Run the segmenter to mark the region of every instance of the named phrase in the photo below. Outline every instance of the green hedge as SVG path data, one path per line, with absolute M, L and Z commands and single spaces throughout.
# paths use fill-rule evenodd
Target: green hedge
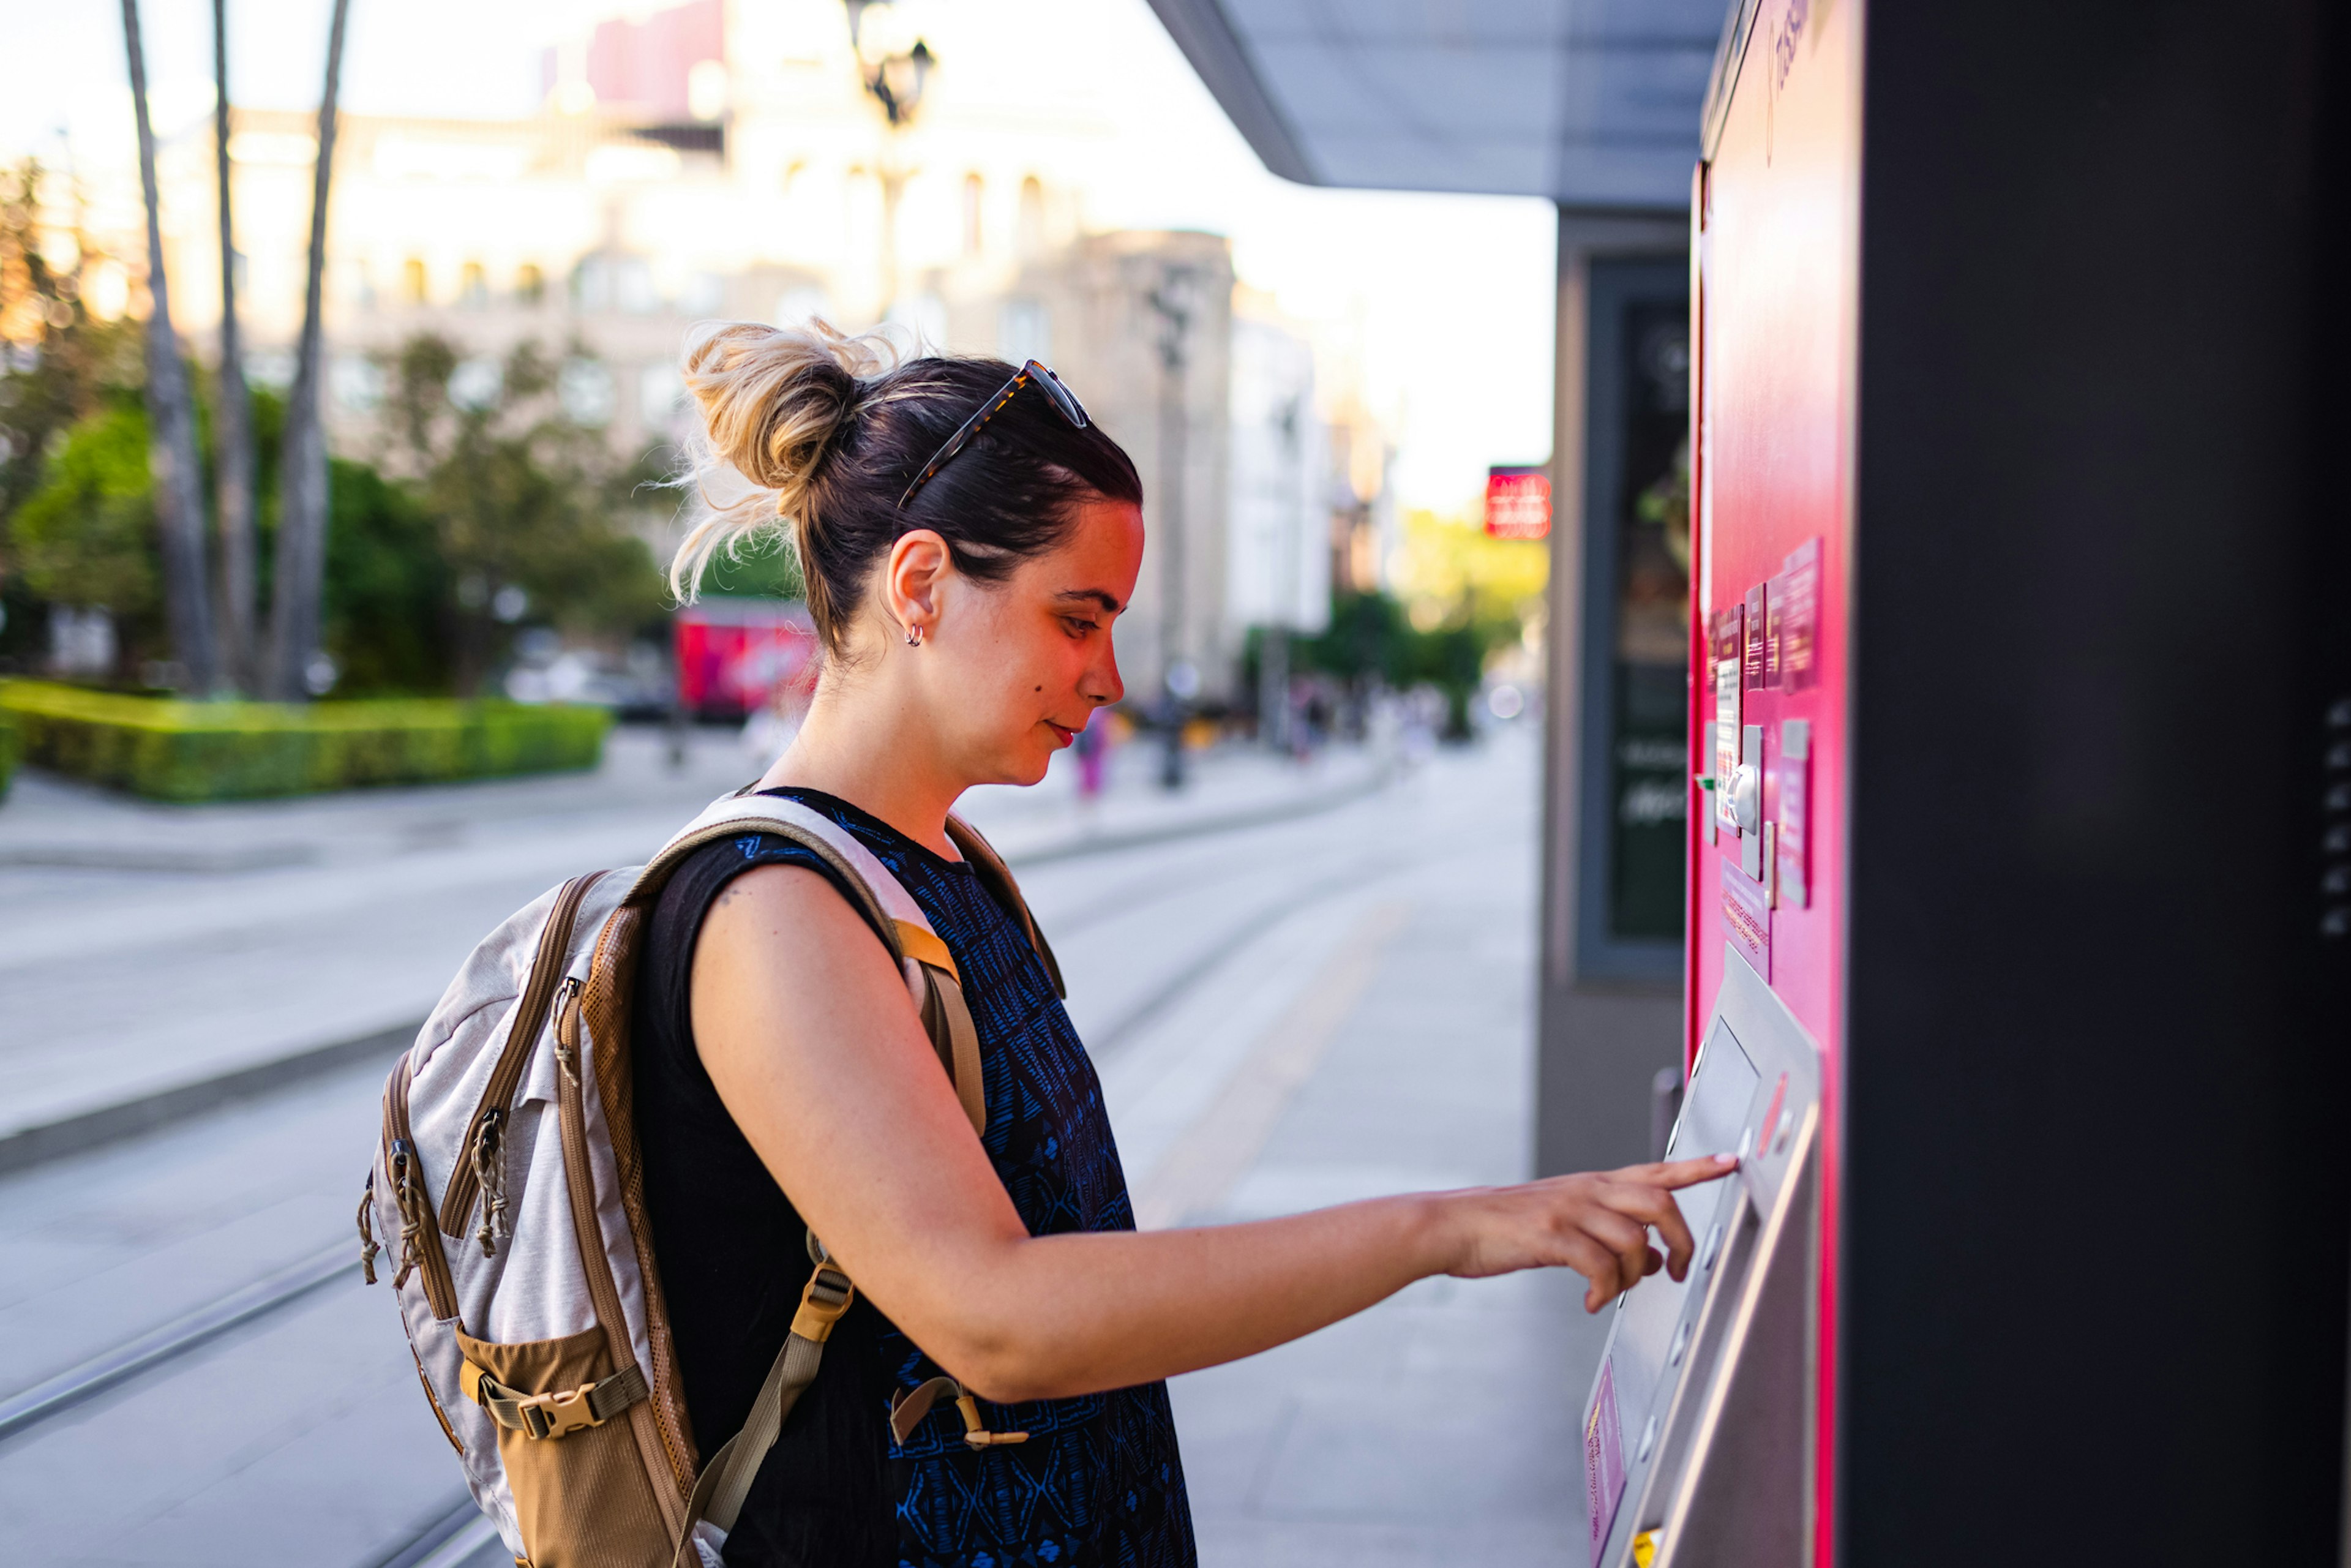
M 611 715 L 592 707 L 429 699 L 353 700 L 306 706 L 238 702 L 204 703 L 120 695 L 37 682 L 0 683 L 0 714 L 15 720 L 25 762 L 161 800 L 204 801 L 593 768 L 599 761 Z
M 5 800 L 18 758 L 19 742 L 16 726 L 6 711 L 0 709 L 0 800 Z

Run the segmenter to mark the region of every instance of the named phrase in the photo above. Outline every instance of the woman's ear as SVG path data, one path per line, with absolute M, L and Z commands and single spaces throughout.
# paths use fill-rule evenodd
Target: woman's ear
M 885 608 L 909 642 L 932 633 L 941 609 L 941 586 L 953 570 L 952 556 L 941 534 L 926 528 L 910 531 L 894 543 L 885 562 L 883 587 Z

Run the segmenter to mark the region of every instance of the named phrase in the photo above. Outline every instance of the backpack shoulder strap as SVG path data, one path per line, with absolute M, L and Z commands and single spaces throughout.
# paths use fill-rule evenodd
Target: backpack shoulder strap
M 910 893 L 863 844 L 828 816 L 797 801 L 770 796 L 736 796 L 716 801 L 669 841 L 641 872 L 623 902 L 648 904 L 686 857 L 704 845 L 751 832 L 782 837 L 818 854 L 853 894 L 852 901 L 900 967 L 927 1032 L 975 1132 L 986 1132 L 985 1084 L 976 1033 L 955 960 Z
M 1068 991 L 1056 957 L 1019 890 L 1008 864 L 975 827 L 952 813 L 946 818 L 946 831 L 979 878 L 1014 915 L 1043 965 L 1058 996 L 1066 1001 Z

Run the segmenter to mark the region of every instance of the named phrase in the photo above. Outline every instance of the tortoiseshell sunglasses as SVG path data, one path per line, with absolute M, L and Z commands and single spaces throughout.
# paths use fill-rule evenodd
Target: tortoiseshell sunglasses
M 897 505 L 902 510 L 925 485 L 980 432 L 987 423 L 1012 401 L 1023 385 L 1033 383 L 1043 391 L 1054 407 L 1074 429 L 1087 429 L 1090 421 L 1083 408 L 1050 369 L 1032 358 L 947 439 L 903 493 Z

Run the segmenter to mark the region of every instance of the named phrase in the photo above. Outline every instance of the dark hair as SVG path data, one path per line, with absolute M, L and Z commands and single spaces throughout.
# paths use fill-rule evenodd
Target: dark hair
M 1075 429 L 1040 395 L 1018 395 L 901 510 L 898 497 L 941 444 L 1014 374 L 1015 367 L 990 358 L 927 356 L 898 363 L 885 340 L 844 336 L 819 320 L 793 329 L 736 322 L 704 329 L 688 345 L 684 375 L 703 413 L 705 435 L 695 468 L 707 513 L 686 538 L 671 567 L 672 588 L 687 600 L 711 558 L 781 528 L 796 551 L 817 632 L 828 653 L 840 653 L 849 621 L 876 565 L 903 534 L 929 528 L 946 540 L 957 570 L 982 580 L 1000 580 L 1019 559 L 1053 549 L 1068 538 L 1078 505 L 1095 497 L 1141 505 L 1142 486 L 1132 459 L 1097 425 Z

